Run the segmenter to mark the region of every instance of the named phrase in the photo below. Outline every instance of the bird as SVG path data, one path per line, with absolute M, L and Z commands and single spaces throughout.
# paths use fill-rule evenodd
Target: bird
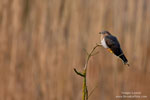
M 128 61 L 122 50 L 119 42 L 118 39 L 109 32 L 107 31 L 103 31 L 98 33 L 101 35 L 101 41 L 100 45 L 101 45 L 105 48 L 111 53 L 112 53 L 117 56 L 122 60 L 124 64 L 129 66 Z

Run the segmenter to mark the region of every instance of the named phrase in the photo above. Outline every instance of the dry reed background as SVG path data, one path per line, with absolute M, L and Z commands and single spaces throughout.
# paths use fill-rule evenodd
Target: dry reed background
M 97 88 L 88 100 L 120 100 L 115 98 L 115 96 L 119 95 L 124 91 L 133 91 L 140 92 L 144 95 L 148 96 L 146 100 L 150 99 L 150 43 L 150 0 L 1 0 L 0 3 L 0 100 L 81 100 L 82 79 L 72 71 L 75 66 L 78 70 L 82 70 L 86 56 L 82 48 L 86 48 L 88 52 L 100 39 L 98 32 L 104 30 L 108 30 L 119 38 L 122 47 L 130 63 L 130 69 L 123 65 L 119 59 L 102 48 L 96 50 L 101 52 L 95 56 L 90 60 L 88 72 L 88 88 L 90 92 L 97 84 Z M 136 98 L 131 100 L 137 100 Z

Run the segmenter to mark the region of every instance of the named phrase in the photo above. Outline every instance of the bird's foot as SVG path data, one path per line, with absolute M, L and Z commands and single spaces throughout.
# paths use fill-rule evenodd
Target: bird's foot
M 98 46 L 102 46 L 102 44 L 98 43 L 95 44 Z

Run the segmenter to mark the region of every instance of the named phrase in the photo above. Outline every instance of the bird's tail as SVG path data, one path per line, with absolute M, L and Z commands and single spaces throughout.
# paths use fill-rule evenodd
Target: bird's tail
M 124 64 L 129 66 L 128 61 L 124 54 L 123 54 L 119 56 L 122 60 Z

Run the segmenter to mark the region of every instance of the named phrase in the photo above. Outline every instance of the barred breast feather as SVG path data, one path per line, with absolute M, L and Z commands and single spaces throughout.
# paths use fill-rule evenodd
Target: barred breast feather
M 104 48 L 108 48 L 107 44 L 106 43 L 105 39 L 104 37 L 101 41 L 101 43 Z

